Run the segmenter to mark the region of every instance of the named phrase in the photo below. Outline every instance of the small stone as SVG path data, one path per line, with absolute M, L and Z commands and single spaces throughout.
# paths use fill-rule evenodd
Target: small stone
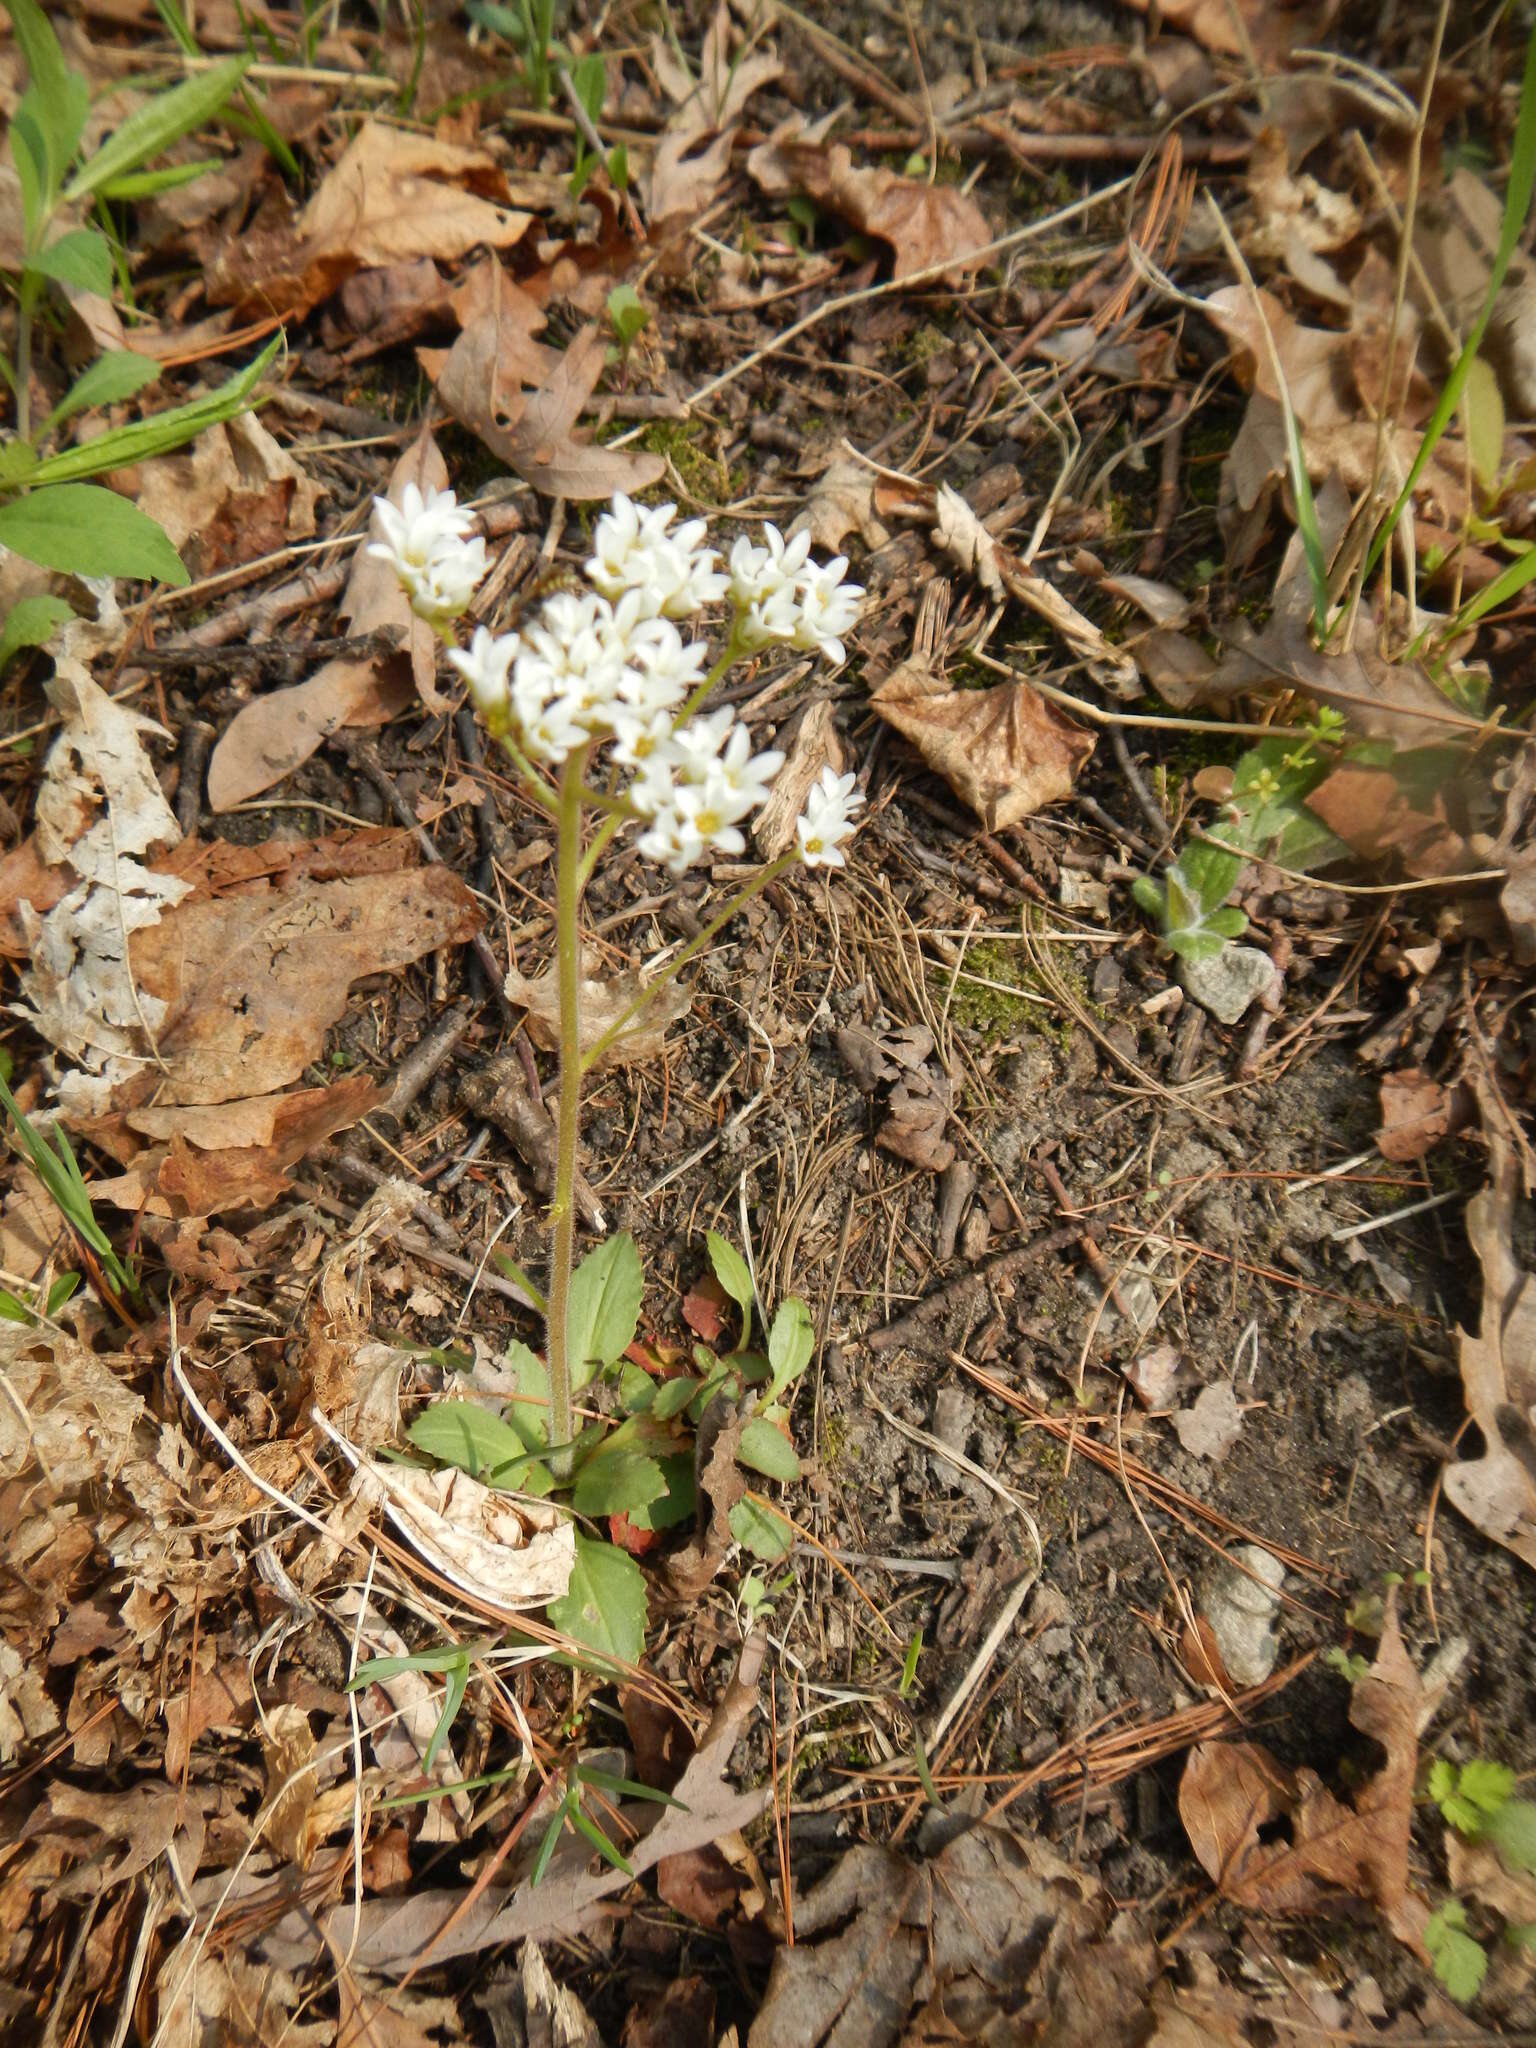
M 1268 994 L 1278 977 L 1269 955 L 1253 947 L 1227 943 L 1218 954 L 1206 959 L 1180 962 L 1179 977 L 1188 994 L 1225 1025 L 1236 1024 L 1255 999 Z
M 1244 1688 L 1261 1683 L 1273 1672 L 1280 1646 L 1273 1625 L 1280 1608 L 1280 1592 L 1285 1576 L 1284 1564 L 1258 1545 L 1241 1545 L 1208 1577 L 1202 1595 L 1201 1610 L 1214 1635 L 1225 1669 L 1235 1685 Z
M 978 1205 L 972 1208 L 966 1219 L 961 1232 L 960 1247 L 963 1256 L 969 1264 L 977 1264 L 984 1255 L 989 1241 L 991 1225 L 985 1208 Z

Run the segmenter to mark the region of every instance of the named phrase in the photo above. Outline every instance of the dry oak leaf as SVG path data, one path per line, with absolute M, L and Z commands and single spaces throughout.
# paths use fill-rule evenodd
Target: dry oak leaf
M 449 411 L 526 482 L 549 495 L 586 499 L 637 492 L 656 482 L 665 471 L 665 459 L 658 455 L 608 448 L 575 438 L 575 424 L 605 368 L 606 348 L 596 323 L 581 327 L 562 354 L 532 340 L 544 314 L 498 267 L 477 288 L 475 300 L 461 308 L 460 317 L 470 316 L 450 351 L 419 349 L 418 357 Z
M 338 610 L 353 635 L 393 630 L 401 637 L 399 650 L 383 656 L 332 658 L 304 683 L 263 693 L 241 708 L 222 735 L 209 762 L 207 783 L 209 806 L 217 814 L 266 791 L 309 759 L 329 735 L 346 726 L 379 726 L 410 704 L 413 691 L 433 710 L 448 708 L 433 682 L 439 645 L 429 625 L 415 617 L 391 565 L 370 555 L 366 544 L 358 546 Z M 424 429 L 393 470 L 385 495 L 398 507 L 408 484 L 414 483 L 424 494 L 447 486 L 447 467 L 430 433 Z
M 902 176 L 884 167 L 856 167 L 846 145 L 804 141 L 798 116 L 749 153 L 747 168 L 762 190 L 771 196 L 805 195 L 834 212 L 865 233 L 888 244 L 894 253 L 893 281 L 942 269 L 947 278 L 957 279 L 980 264 L 992 240 L 992 230 L 977 203 L 957 188 Z
M 180 905 L 178 920 L 137 932 L 131 956 L 135 981 L 160 1006 L 164 1024 L 156 1038 L 161 1065 L 144 1074 L 141 1100 L 152 1091 L 160 1104 L 216 1103 L 271 1092 L 295 1080 L 322 1049 L 326 1032 L 344 1014 L 350 983 L 366 974 L 395 971 L 440 947 L 465 941 L 478 929 L 482 916 L 466 886 L 443 867 L 435 866 L 333 881 L 261 884 L 218 898 L 199 898 Z
M 1436 755 L 1437 779 L 1419 778 L 1425 785 L 1416 804 L 1414 792 L 1406 786 L 1408 762 L 1400 758 L 1389 767 L 1346 762 L 1335 769 L 1307 796 L 1307 807 L 1351 850 L 1373 863 L 1397 859 L 1410 876 L 1430 878 L 1465 872 L 1477 864 L 1463 837 L 1449 822 L 1445 802 L 1446 780 L 1443 755 Z
M 776 1952 L 764 2003 L 748 2034 L 748 2048 L 896 2048 L 898 2044 L 946 2041 L 1046 2041 L 1071 2045 L 1142 2038 L 1138 2018 L 1159 1967 L 1154 1946 L 1137 1930 L 1108 1940 L 1109 1904 L 1094 1879 L 1068 1866 L 1042 1843 L 986 1825 L 960 1833 L 926 1862 L 872 1844 L 849 1849 L 823 1882 L 795 1902 L 795 1945 Z
M 925 692 L 907 663 L 872 692 L 870 701 L 882 718 L 916 746 L 927 765 L 940 774 L 992 832 L 1002 829 L 1069 795 L 1095 739 L 1058 712 L 1025 682 L 1000 684 L 983 690 Z
M 747 47 L 731 55 L 731 19 L 725 0 L 721 0 L 702 41 L 697 84 L 681 72 L 662 37 L 652 38 L 658 78 L 679 103 L 668 119 L 653 154 L 647 191 L 647 214 L 654 225 L 682 216 L 696 220 L 728 173 L 735 132 L 750 96 L 780 76 L 783 68 L 772 49 Z
M 1489 1156 L 1489 1181 L 1467 1206 L 1467 1235 L 1483 1274 L 1483 1308 L 1477 1333 L 1460 1332 L 1460 1368 L 1466 1405 L 1483 1438 L 1482 1455 L 1446 1466 L 1443 1490 L 1456 1508 L 1481 1531 L 1536 1569 L 1536 1477 L 1531 1446 L 1536 1439 L 1536 1278 L 1519 1264 L 1513 1242 L 1520 1174 L 1514 1148 L 1505 1134 L 1503 1106 L 1481 1102 Z
M 431 258 L 451 263 L 478 247 L 505 249 L 519 242 L 534 223 L 535 215 L 515 208 L 505 172 L 489 152 L 366 121 L 295 221 L 269 208 L 209 271 L 209 292 L 215 303 L 235 303 L 237 318 L 252 314 L 299 316 L 324 300 L 356 271 Z
M 1397 1937 L 1422 1954 L 1421 1931 L 1426 1909 L 1408 1889 L 1410 1835 L 1421 1689 L 1419 1678 L 1403 1646 L 1391 1592 L 1376 1660 L 1353 1688 L 1349 1713 L 1352 1726 L 1383 1746 L 1387 1761 L 1342 1804 L 1310 1769 L 1289 1770 L 1259 1743 L 1207 1741 L 1191 1750 L 1179 1788 L 1179 1812 L 1197 1858 L 1225 1898 L 1249 1910 L 1274 1913 L 1328 1911 L 1341 1891 L 1376 1905 Z M 1284 1822 L 1286 1834 L 1276 1836 L 1275 1822 Z

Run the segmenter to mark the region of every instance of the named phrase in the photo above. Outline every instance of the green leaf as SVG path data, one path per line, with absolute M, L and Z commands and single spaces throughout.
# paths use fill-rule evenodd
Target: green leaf
M 1131 891 L 1133 899 L 1145 915 L 1162 925 L 1166 906 L 1165 890 L 1150 876 L 1138 876 L 1132 883 Z
M 33 254 L 26 267 L 61 284 L 105 297 L 111 293 L 114 275 L 111 249 L 103 237 L 91 229 L 79 228 L 66 233 Z
M 1462 1799 L 1468 1801 L 1484 1815 L 1496 1815 L 1511 1799 L 1515 1784 L 1515 1773 L 1506 1766 L 1491 1759 L 1477 1757 L 1461 1766 L 1457 1774 L 1456 1791 Z
M 666 1485 L 666 1491 L 642 1507 L 629 1511 L 629 1520 L 636 1528 L 659 1532 L 682 1524 L 692 1519 L 697 1510 L 697 1495 L 692 1455 L 689 1451 L 660 1457 L 657 1461 Z
M 504 1412 L 505 1420 L 529 1449 L 544 1450 L 548 1443 L 549 1389 L 546 1365 L 522 1342 L 514 1340 L 507 1347 L 506 1362 L 515 1374 L 517 1387 L 516 1395 Z
M 728 1520 L 733 1537 L 753 1555 L 766 1562 L 775 1562 L 787 1555 L 795 1540 L 795 1529 L 784 1517 L 750 1499 L 743 1499 L 730 1510 Z
M 13 1293 L 8 1289 L 0 1287 L 0 1320 L 31 1326 L 36 1320 L 35 1314 Z
M 621 1362 L 618 1389 L 619 1406 L 627 1414 L 652 1413 L 657 1391 L 657 1383 L 650 1374 L 626 1358 Z
M 1526 1951 L 1536 1953 L 1536 1922 L 1530 1923 L 1507 1923 L 1504 1929 L 1504 1938 L 1510 1945 Z
M 461 1650 L 456 1660 L 446 1668 L 444 1697 L 439 1719 L 422 1760 L 423 1770 L 430 1770 L 443 1743 L 446 1739 L 465 1696 L 470 1669 L 468 1653 Z
M 189 183 L 223 164 L 222 158 L 208 158 L 167 166 L 157 170 L 131 173 L 109 181 L 99 188 L 98 197 L 109 201 L 136 202 Z
M 24 247 L 36 244 L 45 230 L 52 204 L 47 140 L 39 121 L 39 110 L 36 92 L 27 92 L 18 104 L 11 123 L 12 160 L 17 175 L 21 204 Z
M 1497 374 L 1485 359 L 1477 356 L 1469 365 L 1460 407 L 1474 478 L 1486 493 L 1494 493 L 1501 467 L 1505 427 L 1505 410 Z
M 743 1426 L 738 1452 L 738 1461 L 748 1468 L 780 1482 L 789 1483 L 800 1477 L 800 1461 L 780 1430 L 772 1423 L 762 1418 L 754 1418 Z
M 45 1306 L 45 1314 L 51 1318 L 73 1297 L 80 1285 L 81 1275 L 74 1271 L 66 1271 L 58 1276 L 50 1287 Z
M 594 1517 L 627 1512 L 643 1507 L 667 1492 L 667 1482 L 658 1462 L 635 1442 L 616 1442 L 611 1437 L 583 1462 L 575 1478 L 571 1502 L 577 1513 Z
M 614 1798 L 633 1798 L 671 1806 L 681 1811 L 689 1811 L 685 1804 L 667 1793 L 641 1783 L 583 1763 L 577 1766 L 575 1774 L 579 1782 Z
M 606 91 L 606 66 L 602 57 L 594 53 L 583 58 L 575 67 L 572 77 L 578 99 L 594 124 L 601 118 Z
M 724 1291 L 737 1304 L 742 1316 L 741 1346 L 749 1341 L 755 1290 L 746 1261 L 724 1238 L 712 1231 L 706 1231 L 706 1243 L 714 1273 Z
M 568 1816 L 574 1828 L 583 1835 L 603 1858 L 626 1877 L 633 1877 L 633 1869 L 617 1848 L 583 1810 L 578 1800 L 572 1799 L 569 1804 Z
M 1435 1977 L 1450 1997 L 1461 2003 L 1468 2003 L 1480 1990 L 1487 1968 L 1487 1956 L 1479 1943 L 1466 1932 L 1466 1914 L 1459 1901 L 1449 1898 L 1427 1921 L 1424 1928 L 1424 1943 L 1432 1962 Z
M 222 108 L 242 79 L 252 59 L 242 56 L 226 60 L 156 97 L 127 117 L 71 180 L 63 195 L 66 201 L 75 201 L 93 194 L 202 125 Z
M 1195 839 L 1183 849 L 1176 865 L 1179 878 L 1195 898 L 1201 912 L 1208 915 L 1222 906 L 1236 883 L 1242 867 L 1241 857 L 1207 841 Z
M 58 103 L 67 91 L 70 72 L 52 25 L 36 0 L 3 0 L 11 20 L 17 46 L 26 64 L 29 82 L 45 100 Z
M 1523 1800 L 1510 1799 L 1486 1820 L 1482 1831 L 1484 1838 L 1493 1844 L 1504 1862 L 1511 1867 L 1529 1874 L 1536 1874 L 1536 1804 Z
M 687 1406 L 698 1388 L 698 1382 L 688 1375 L 681 1375 L 656 1386 L 649 1413 L 658 1421 L 666 1421 L 681 1413 Z
M 250 395 L 284 341 L 279 334 L 252 363 L 212 393 L 98 437 L 91 442 L 51 455 L 30 474 L 37 483 L 57 483 L 95 475 L 183 446 L 208 426 L 220 423 L 247 408 Z
M 79 143 L 90 104 L 87 79 L 69 67 L 50 24 L 34 0 L 6 0 L 19 46 L 28 66 L 29 88 L 18 105 L 16 117 L 28 130 L 27 147 L 34 152 L 49 206 Z
M 571 1278 L 568 1311 L 568 1350 L 573 1391 L 587 1384 L 597 1370 L 615 1363 L 635 1338 L 644 1281 L 638 1253 L 628 1232 L 608 1238 L 582 1261 Z
M 515 1488 L 531 1449 L 516 1430 L 506 1421 L 469 1401 L 445 1401 L 432 1404 L 414 1418 L 406 1433 L 410 1443 L 440 1463 L 453 1466 L 489 1484 Z
M 66 573 L 162 581 L 177 586 L 187 584 L 189 575 L 160 526 L 126 499 L 102 487 L 80 482 L 37 489 L 0 507 L 0 543 L 31 562 Z
M 637 1663 L 644 1649 L 646 1614 L 646 1585 L 644 1575 L 631 1557 L 609 1544 L 577 1532 L 575 1536 L 576 1559 L 567 1593 L 547 1605 L 546 1615 L 550 1625 L 572 1640 L 626 1665 Z
M 87 408 L 117 403 L 158 379 L 161 373 L 159 364 L 130 351 L 120 350 L 100 355 L 79 377 L 39 430 L 39 439 L 45 441 L 68 417 Z
M 73 615 L 71 607 L 62 599 L 44 594 L 22 599 L 11 607 L 0 630 L 0 671 L 21 649 L 46 646 L 57 628 Z
M 815 1336 L 808 1308 L 798 1297 L 788 1297 L 780 1306 L 775 1315 L 768 1339 L 768 1356 L 772 1375 L 766 1400 L 772 1401 L 806 1368 L 814 1349 Z
M 530 1874 L 530 1887 L 537 1887 L 544 1875 L 555 1847 L 566 1821 L 571 1802 L 568 1795 L 555 1808 L 541 1841 L 538 1853 Z

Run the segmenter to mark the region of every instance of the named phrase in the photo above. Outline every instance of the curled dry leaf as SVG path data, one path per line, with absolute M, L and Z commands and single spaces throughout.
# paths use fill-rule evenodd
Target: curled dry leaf
M 1307 808 L 1355 853 L 1374 863 L 1397 859 L 1408 874 L 1417 877 L 1440 877 L 1468 871 L 1478 865 L 1464 838 L 1448 821 L 1446 798 L 1449 784 L 1443 753 L 1424 763 L 1430 773 L 1413 777 L 1410 761 L 1400 758 L 1389 767 L 1346 762 L 1336 768 L 1307 796 Z
M 704 35 L 697 83 L 678 73 L 675 59 L 660 35 L 653 39 L 657 76 L 678 103 L 666 123 L 652 159 L 647 194 L 647 212 L 655 227 L 679 218 L 697 219 L 729 172 L 732 142 L 750 96 L 780 76 L 783 68 L 772 48 L 749 46 L 733 55 L 730 48 L 731 20 L 725 0 L 721 1 Z
M 902 176 L 884 167 L 856 167 L 846 145 L 807 141 L 798 116 L 749 153 L 747 168 L 761 189 L 771 196 L 805 195 L 893 249 L 895 281 L 942 268 L 945 276 L 955 280 L 979 266 L 993 234 L 977 202 L 956 188 Z
M 1483 1275 L 1483 1307 L 1478 1331 L 1460 1333 L 1460 1366 L 1466 1407 L 1483 1438 L 1482 1454 L 1446 1466 L 1443 1491 L 1452 1504 L 1483 1533 L 1536 1569 L 1536 1477 L 1532 1473 L 1530 1448 L 1536 1428 L 1536 1278 L 1519 1264 L 1512 1241 L 1519 1194 L 1519 1164 L 1506 1130 L 1502 1106 L 1482 1100 L 1483 1124 L 1489 1155 L 1489 1180 L 1467 1208 L 1467 1234 Z
M 65 870 L 71 884 L 41 920 L 17 905 L 33 958 L 20 980 L 29 1023 L 57 1051 L 89 1071 L 67 1075 L 59 1093 L 68 1106 L 88 1110 L 104 1106 L 115 1085 L 141 1070 L 145 1032 L 156 1033 L 165 1018 L 164 1006 L 138 988 L 129 966 L 131 935 L 146 932 L 190 891 L 188 882 L 146 868 L 138 858 L 152 847 L 175 845 L 181 834 L 142 745 L 141 735 L 163 729 L 106 696 L 79 662 L 61 654 L 47 690 L 64 721 L 47 757 L 35 807 L 34 844 L 41 867 Z
M 1408 1890 L 1408 1860 L 1421 1688 L 1398 1631 L 1394 1592 L 1390 1595 L 1377 1659 L 1352 1690 L 1351 1725 L 1383 1746 L 1387 1761 L 1354 1791 L 1350 1806 L 1339 1801 L 1310 1769 L 1290 1770 L 1257 1743 L 1208 1741 L 1191 1750 L 1179 1791 L 1180 1815 L 1200 1863 L 1225 1897 L 1250 1911 L 1288 1913 L 1327 1911 L 1340 1890 L 1379 1908 L 1394 1933 L 1422 1955 L 1423 1904 Z
M 1287 137 L 1278 127 L 1267 126 L 1255 137 L 1248 165 L 1247 186 L 1251 216 L 1243 231 L 1244 251 L 1250 261 L 1289 262 L 1298 254 L 1327 254 L 1347 246 L 1361 230 L 1361 215 L 1352 197 L 1325 187 L 1309 174 L 1291 172 Z
M 675 979 L 657 987 L 646 1006 L 604 1052 L 598 1066 L 643 1064 L 661 1058 L 666 1031 L 688 1013 L 693 994 Z M 582 1052 L 588 1052 L 648 986 L 640 972 L 626 970 L 601 981 L 591 976 L 585 955 L 580 983 Z M 534 1043 L 545 1051 L 559 1049 L 558 965 L 552 964 L 541 976 L 529 979 L 510 969 L 503 987 L 509 1000 L 527 1011 L 527 1030 Z
M 1183 1449 L 1213 1463 L 1221 1462 L 1238 1439 L 1242 1426 L 1242 1413 L 1231 1383 L 1222 1379 L 1205 1388 L 1188 1407 L 1180 1410 L 1173 1416 L 1173 1426 Z
M 398 653 L 364 658 L 341 656 L 328 661 L 304 683 L 263 693 L 242 708 L 222 735 L 208 765 L 209 808 L 220 813 L 269 789 L 311 757 L 328 736 L 346 726 L 378 726 L 407 706 L 413 690 L 433 709 L 447 708 L 434 683 L 438 646 L 430 626 L 415 617 L 391 565 L 370 555 L 366 545 L 358 546 L 338 612 L 354 635 L 394 630 L 402 641 Z M 431 434 L 425 429 L 394 467 L 385 495 L 398 507 L 408 484 L 414 484 L 425 494 L 447 486 L 447 468 Z
M 818 479 L 806 506 L 791 525 L 791 535 L 808 529 L 815 547 L 829 554 L 839 553 L 848 534 L 854 531 L 871 550 L 883 546 L 890 537 L 874 510 L 874 489 L 878 474 L 866 465 L 841 456 L 830 462 Z
M 356 271 L 430 258 L 450 263 L 478 247 L 505 249 L 522 240 L 535 217 L 515 207 L 505 172 L 487 151 L 436 140 L 430 136 L 366 120 L 296 220 L 265 209 L 247 233 L 235 239 L 208 271 L 209 297 L 217 304 L 233 304 L 236 318 L 302 315 L 326 298 Z
M 1051 706 L 1025 682 L 1005 683 L 981 691 L 928 690 L 907 663 L 871 693 L 871 703 L 885 720 L 916 746 L 923 758 L 979 816 L 989 831 L 1000 830 L 1069 795 L 1080 769 L 1093 750 L 1094 739 Z
M 450 412 L 525 481 L 550 495 L 587 499 L 637 492 L 656 482 L 665 471 L 665 458 L 642 452 L 606 448 L 575 437 L 575 422 L 602 374 L 607 350 L 596 323 L 581 327 L 562 354 L 533 339 L 545 317 L 532 300 L 492 263 L 474 274 L 454 300 L 464 325 L 451 350 L 419 349 L 417 355 Z
M 566 1592 L 575 1560 L 574 1524 L 555 1504 L 490 1489 L 457 1468 L 428 1472 L 404 1465 L 384 1463 L 365 1457 L 315 1408 L 310 1417 L 355 1467 L 357 1490 L 370 1505 L 382 1510 L 424 1558 L 458 1587 L 505 1613 L 514 1614 L 559 1598 Z

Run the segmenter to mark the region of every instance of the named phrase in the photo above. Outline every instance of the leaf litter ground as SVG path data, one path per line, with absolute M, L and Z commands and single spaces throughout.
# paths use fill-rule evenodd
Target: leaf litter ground
M 207 340 L 247 319 L 280 275 L 299 352 L 269 426 L 299 474 L 226 445 L 196 472 L 205 576 L 359 520 L 396 463 L 421 465 L 414 339 L 438 350 L 438 448 L 464 497 L 485 478 L 500 600 L 581 556 L 584 512 L 534 495 L 656 474 L 691 507 L 813 521 L 855 556 L 873 601 L 840 675 L 765 665 L 744 706 L 759 740 L 859 768 L 873 812 L 851 868 L 820 892 L 776 886 L 711 951 L 669 1035 L 593 1085 L 582 1131 L 592 1206 L 644 1254 L 647 1338 L 678 1351 L 713 1334 L 702 1233 L 750 1234 L 760 1299 L 807 1298 L 819 1341 L 794 1425 L 809 1477 L 776 1497 L 805 1535 L 738 1672 L 749 1562 L 702 1531 L 653 1550 L 646 1680 L 584 1691 L 583 1757 L 684 1798 L 684 1810 L 608 1801 L 633 1882 L 568 1837 L 537 1888 L 526 1877 L 552 1794 L 507 1765 L 569 1756 L 570 1676 L 533 1640 L 479 1673 L 431 1765 L 444 1626 L 501 1640 L 495 1609 L 454 1607 L 475 1550 L 435 1552 L 357 1493 L 315 1409 L 370 1461 L 437 1390 L 509 1391 L 502 1358 L 531 1328 L 493 1246 L 538 1274 L 548 1117 L 514 1031 L 548 964 L 550 823 L 513 800 L 380 588 L 298 554 L 112 648 L 96 679 L 157 717 L 145 751 L 186 835 L 168 872 L 189 880 L 134 988 L 185 1021 L 148 1087 L 78 1132 L 107 1226 L 142 1250 L 161 1307 L 120 1325 L 78 1297 L 49 1324 L 5 1326 L 0 1914 L 9 2018 L 94 2039 L 537 2040 L 568 1985 L 567 2038 L 785 2041 L 1103 2036 L 1247 2038 L 1275 2024 L 1466 2035 L 1519 2023 L 1519 1967 L 1503 1956 L 1469 2019 L 1433 1987 L 1419 1923 L 1450 1887 L 1515 1922 L 1523 1895 L 1408 1803 L 1419 1754 L 1525 1762 L 1535 1687 L 1519 1435 L 1437 1477 L 1470 1406 L 1489 1429 L 1529 1394 L 1518 1040 L 1507 1033 L 1507 943 L 1486 893 L 1353 897 L 1260 865 L 1241 899 L 1285 985 L 1278 1007 L 1223 1029 L 1183 994 L 1129 899 L 1201 776 L 1239 743 L 1128 727 L 1098 743 L 1016 683 L 1022 672 L 1113 710 L 1128 620 L 1097 587 L 1103 566 L 1199 588 L 1218 537 L 1196 411 L 1164 500 L 1155 435 L 1220 345 L 1176 341 L 1110 261 L 1064 326 L 1107 308 L 1111 364 L 1040 354 L 1094 448 L 1053 508 L 1043 612 L 1017 558 L 1058 479 L 1062 452 L 995 367 L 1086 272 L 1067 228 L 966 309 L 964 248 L 1073 199 L 1050 153 L 1108 184 L 1149 118 L 1085 40 L 1125 51 L 1125 13 L 1072 22 L 1012 81 L 1003 24 L 975 18 L 978 58 L 916 15 L 922 78 L 884 13 L 781 21 L 772 66 L 746 58 L 701 117 L 657 58 L 651 126 L 680 98 L 657 215 L 740 204 L 752 234 L 662 242 L 640 341 L 584 410 L 605 295 L 630 262 L 607 194 L 579 231 L 556 225 L 568 144 L 555 131 L 485 160 L 472 126 L 396 152 L 365 126 L 293 226 L 275 210 L 210 280 Z M 592 975 L 611 984 L 699 929 L 707 901 L 628 858 L 603 869 L 588 901 Z M 56 1218 L 21 1170 L 4 1207 L 6 1284 L 57 1272 Z M 899 177 L 940 114 L 981 177 L 971 192 Z M 1235 1634 L 1221 1555 L 1248 1541 L 1288 1567 Z M 1285 526 L 1252 445 L 1238 511 L 1273 523 L 1243 600 L 1268 602 Z M 39 901 L 30 770 L 17 769 L 8 909 Z M 1427 1143 L 1377 1147 L 1389 1076 L 1430 1091 Z M 1158 63 L 1209 64 L 1232 10 L 1194 9 Z M 371 900 L 315 972 L 299 949 L 350 890 Z M 437 101 L 477 75 L 454 28 L 426 51 Z M 852 94 L 855 163 L 795 122 Z M 335 206 L 361 174 L 378 247 L 337 232 Z M 534 234 L 538 260 L 477 276 L 467 252 Z M 293 132 L 312 148 L 331 93 L 294 81 Z M 967 510 L 913 524 L 924 463 Z M 678 16 L 686 48 L 717 78 L 721 26 Z M 981 517 L 1015 565 L 980 574 L 963 537 Z M 17 1032 L 13 1081 L 40 1108 L 39 1039 Z M 1517 626 L 1494 680 L 1515 706 L 1530 666 Z M 206 263 L 220 229 L 210 214 L 164 231 Z M 1406 1732 L 1404 1654 L 1439 1714 Z M 379 632 L 392 648 L 304 655 L 306 641 Z M 454 192 L 448 215 L 411 213 L 420 179 Z M 464 944 L 476 891 L 496 974 Z M 11 670 L 15 727 L 49 716 Z M 686 251 L 717 259 L 700 318 Z M 349 1696 L 363 1653 L 404 1667 Z M 1190 290 L 1230 282 L 1186 247 Z M 1456 1091 L 1481 1093 L 1488 1158 Z M 824 311 L 891 275 L 906 288 Z M 120 988 L 111 1031 L 144 1026 Z M 1090 254 L 1116 256 L 1110 206 Z

